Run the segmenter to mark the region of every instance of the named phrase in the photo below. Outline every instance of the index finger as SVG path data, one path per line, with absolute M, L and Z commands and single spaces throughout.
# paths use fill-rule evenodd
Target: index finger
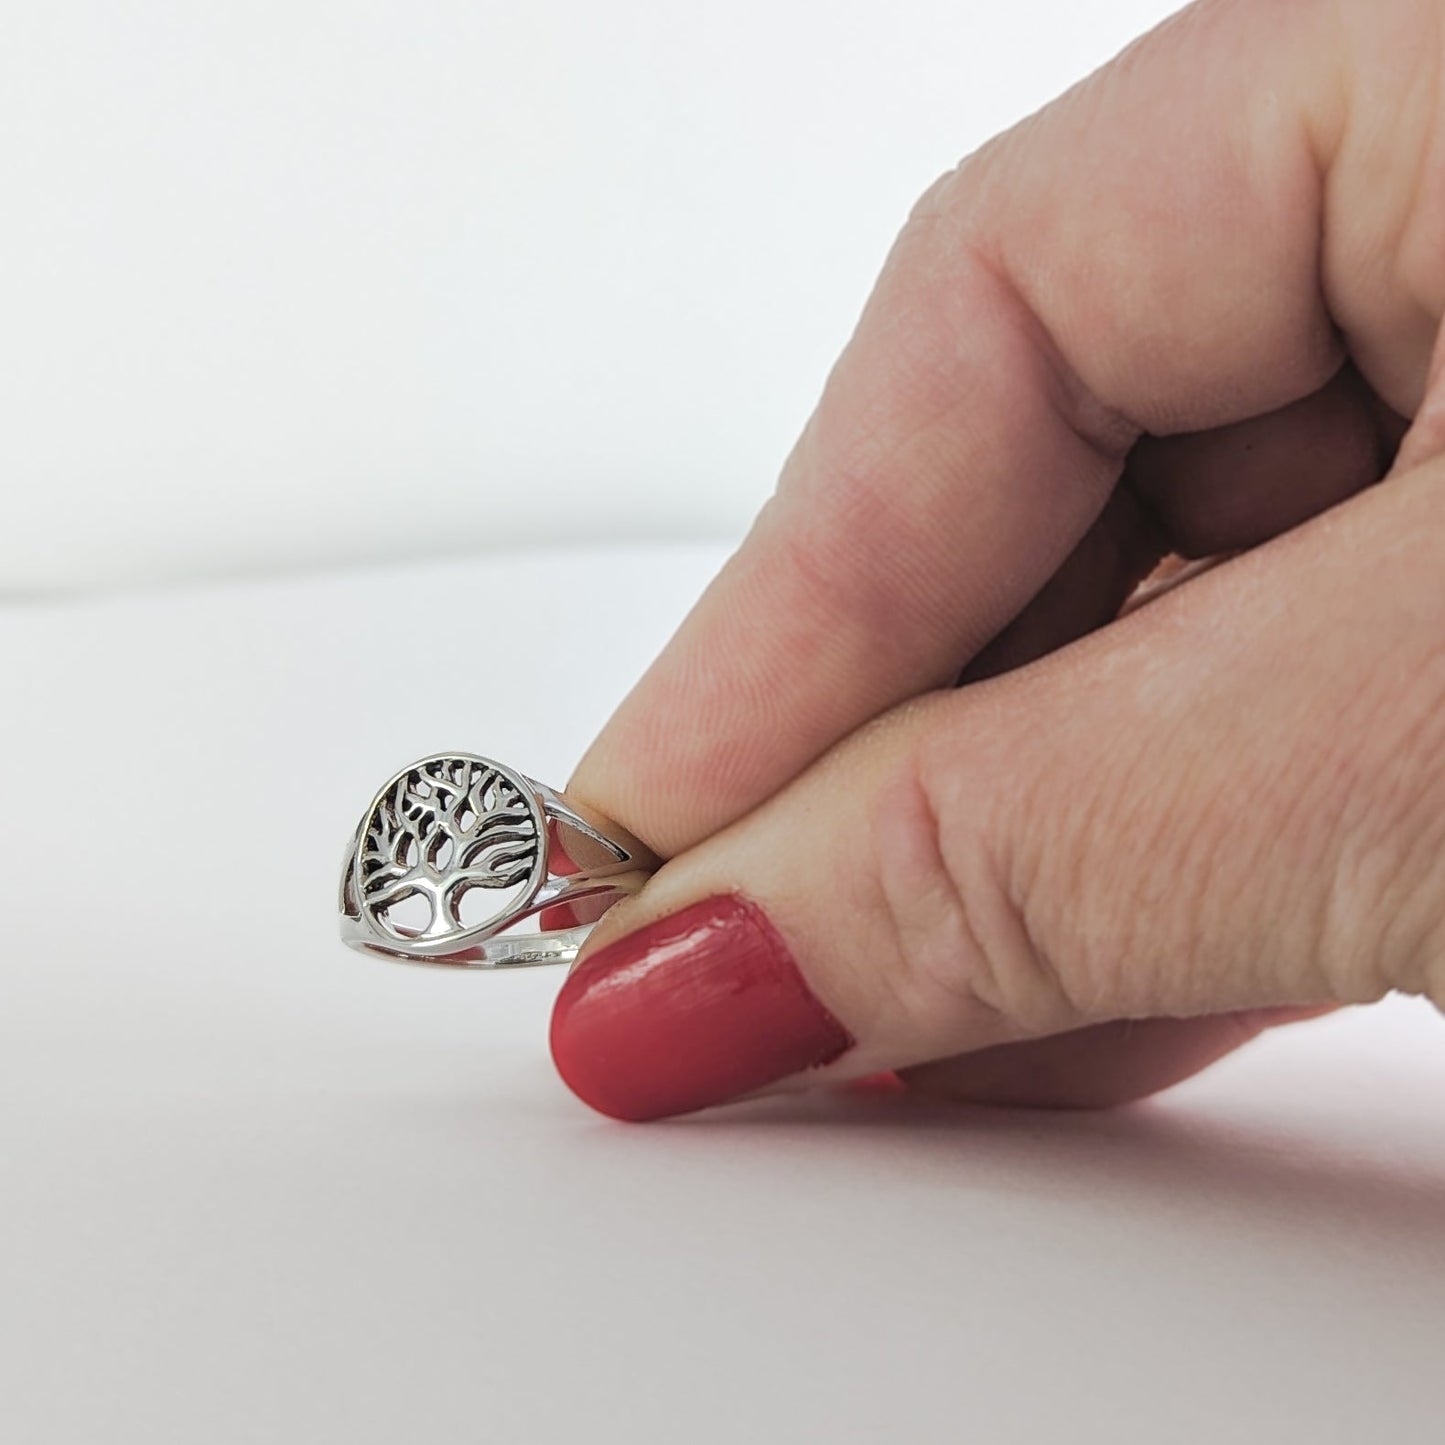
M 1205 0 L 1163 26 L 1051 106 L 972 156 L 927 192 L 897 241 L 855 333 L 754 529 L 585 756 L 568 789 L 620 820 L 665 855 L 685 848 L 768 798 L 836 741 L 898 702 L 952 682 L 963 665 L 1038 593 L 1099 516 L 1138 437 L 1206 430 L 1282 408 L 1321 389 L 1350 351 L 1371 384 L 1402 414 L 1414 410 L 1437 316 L 1413 293 L 1405 257 L 1419 220 L 1412 181 L 1429 140 L 1441 8 L 1402 0 L 1254 5 Z M 1369 124 L 1387 102 L 1393 125 Z

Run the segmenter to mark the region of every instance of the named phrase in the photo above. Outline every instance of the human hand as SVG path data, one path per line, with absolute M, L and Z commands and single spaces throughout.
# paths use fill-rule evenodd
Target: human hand
M 585 757 L 569 788 L 673 858 L 641 895 L 606 916 L 560 994 L 551 1032 L 559 1070 L 584 1101 L 621 1118 L 655 1118 L 749 1093 L 898 1071 L 917 1088 L 972 1100 L 1079 1105 L 1120 1103 L 1177 1082 L 1272 1023 L 1402 990 L 1445 998 L 1445 349 L 1435 347 L 1445 296 L 1445 4 L 1437 0 L 1203 0 L 933 185 L 904 228 L 849 345 L 751 534 Z M 1244 553 L 1119 618 L 1121 607 L 1162 557 Z

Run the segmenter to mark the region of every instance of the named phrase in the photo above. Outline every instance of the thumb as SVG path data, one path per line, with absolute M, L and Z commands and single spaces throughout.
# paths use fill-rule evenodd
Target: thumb
M 553 1056 L 567 1084 L 599 1111 L 633 1120 L 684 1112 L 757 1091 L 854 1078 L 1116 1021 L 1370 1001 L 1397 987 L 1445 1000 L 1445 602 L 1445 540 L 1432 515 L 1445 467 L 1438 462 L 1378 487 L 1295 532 L 1194 580 L 1089 638 L 1013 675 L 909 703 L 845 741 L 770 802 L 667 865 L 637 899 L 608 914 L 561 991 L 552 1023 Z

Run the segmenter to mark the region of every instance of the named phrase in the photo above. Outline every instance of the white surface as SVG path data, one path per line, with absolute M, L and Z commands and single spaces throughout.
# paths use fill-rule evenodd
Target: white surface
M 48 589 L 498 545 L 540 526 L 550 540 L 737 534 L 770 487 L 913 199 L 963 154 L 1088 71 L 1172 8 L 1171 0 L 893 0 L 745 0 L 725 6 L 577 0 L 219 0 L 189 7 L 166 0 L 0 0 L 0 475 L 4 489 L 0 590 Z
M 190 591 L 0 612 L 0 664 L 12 690 L 6 707 L 0 868 L 9 885 L 0 1021 L 0 1436 L 16 1445 L 375 1445 L 495 1442 L 1008 1442 L 1437 1442 L 1445 1283 L 1445 1034 L 1437 1015 L 1405 1003 L 1284 1032 L 1166 1100 L 1119 1116 L 1077 1119 L 940 1110 L 880 1096 L 776 1102 L 648 1128 L 604 1122 L 573 1101 L 552 1074 L 543 1040 L 557 974 L 469 975 L 388 966 L 346 953 L 333 937 L 334 880 L 347 834 L 371 790 L 391 767 L 435 746 L 480 746 L 556 781 L 718 559 L 696 550 L 572 557 L 567 588 L 535 589 L 536 557 Z M 460 620 L 502 613 L 515 630 L 461 677 L 443 712 L 404 682 L 453 668 Z M 603 647 L 587 624 L 602 597 L 645 621 Z

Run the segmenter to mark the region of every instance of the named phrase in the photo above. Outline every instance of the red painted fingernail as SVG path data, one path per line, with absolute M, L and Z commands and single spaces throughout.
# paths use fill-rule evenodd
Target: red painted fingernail
M 604 947 L 573 970 L 559 995 L 551 1023 L 551 1051 L 562 1078 L 583 1101 L 610 1117 L 638 1121 L 697 1110 L 748 1093 L 793 1074 L 832 1062 L 855 1044 L 852 1036 L 809 990 L 781 937 L 761 910 L 740 896 L 724 896 L 703 901 Z

